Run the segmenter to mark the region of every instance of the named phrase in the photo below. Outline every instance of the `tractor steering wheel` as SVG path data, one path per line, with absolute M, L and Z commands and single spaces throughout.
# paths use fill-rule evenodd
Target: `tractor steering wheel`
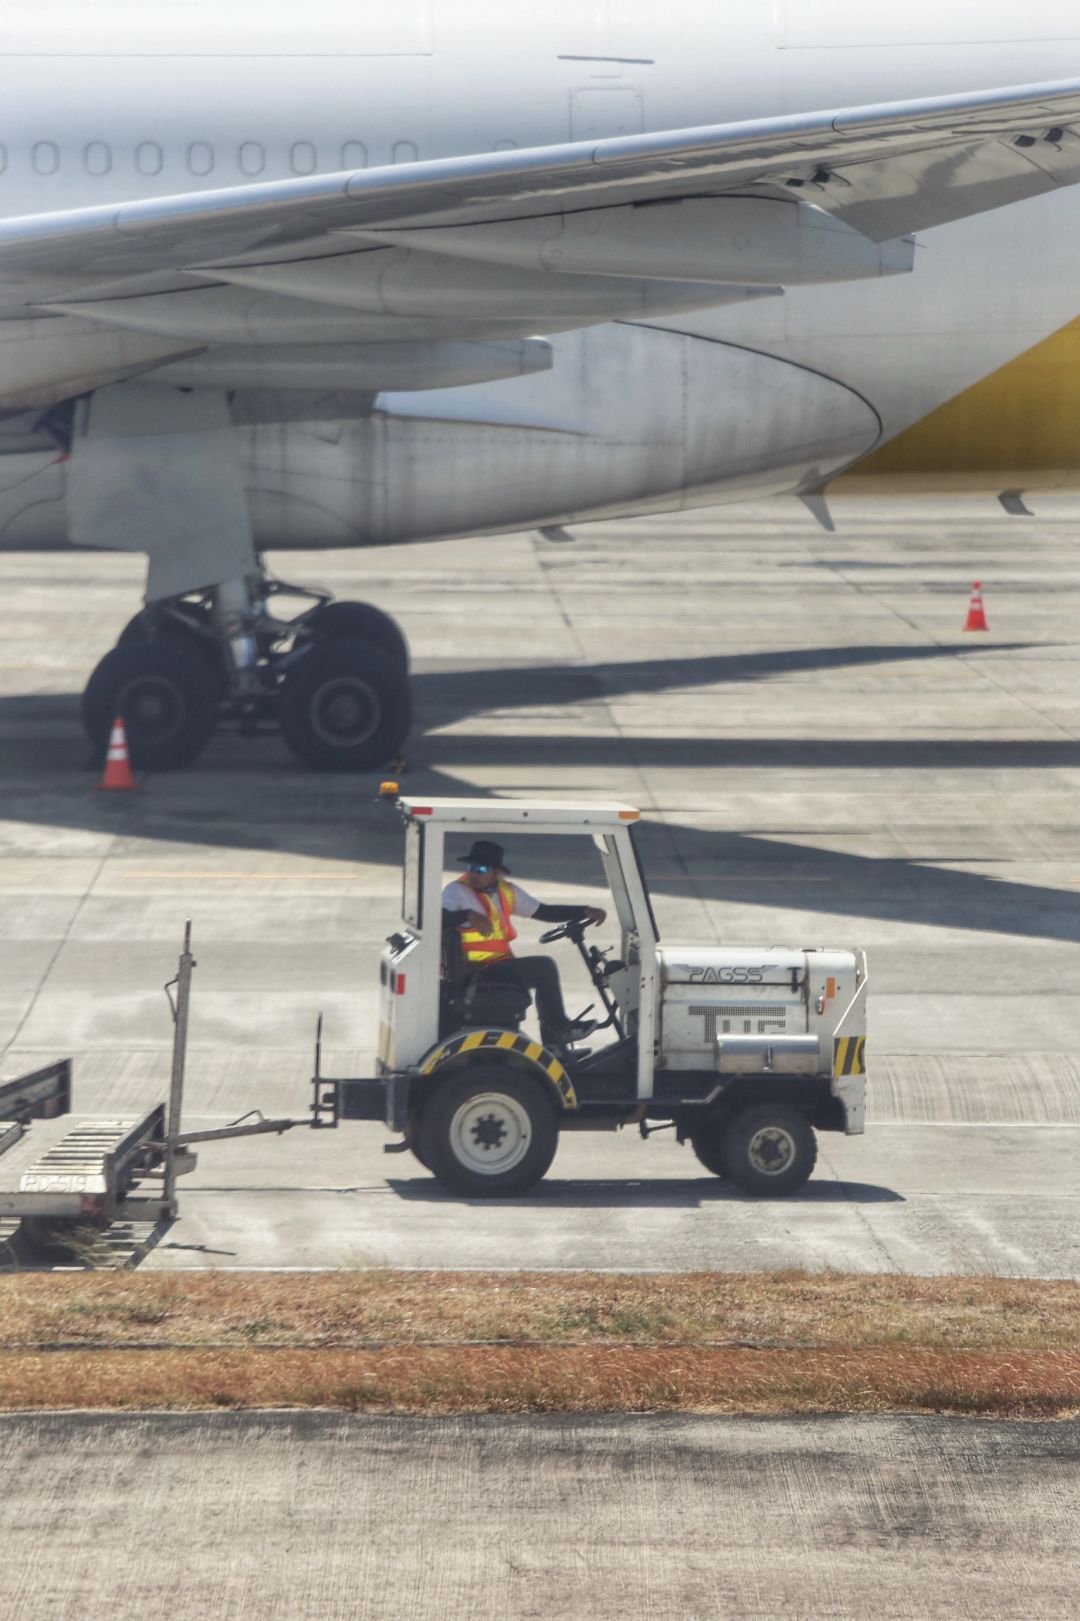
M 591 926 L 589 920 L 579 920 L 561 923 L 539 936 L 540 943 L 553 943 L 568 938 L 580 942 L 585 928 Z

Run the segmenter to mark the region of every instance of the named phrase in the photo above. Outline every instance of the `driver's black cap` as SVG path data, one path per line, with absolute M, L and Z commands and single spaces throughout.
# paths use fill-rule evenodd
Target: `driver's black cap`
M 510 869 L 506 867 L 503 847 L 494 841 L 478 840 L 473 845 L 471 850 L 464 856 L 457 858 L 458 864 L 465 865 L 486 865 L 508 873 Z

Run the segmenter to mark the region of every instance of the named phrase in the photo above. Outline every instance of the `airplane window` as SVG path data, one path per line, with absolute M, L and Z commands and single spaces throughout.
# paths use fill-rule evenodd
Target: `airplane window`
M 50 175 L 56 172 L 59 166 L 59 150 L 54 142 L 38 142 L 33 148 L 32 156 L 34 170 L 41 175 Z
M 366 145 L 358 141 L 350 141 L 345 143 L 342 149 L 342 168 L 346 170 L 355 170 L 365 168 L 368 162 L 368 155 Z
M 213 148 L 205 142 L 194 142 L 187 148 L 187 161 L 189 169 L 195 175 L 202 176 L 210 173 L 214 165 L 214 155 Z
M 265 166 L 265 151 L 261 143 L 253 142 L 244 142 L 239 149 L 239 167 L 244 175 L 256 175 L 262 172 Z
M 315 171 L 317 164 L 317 156 L 315 147 L 309 142 L 298 142 L 293 145 L 290 152 L 290 164 L 295 175 L 308 175 Z
M 404 164 L 416 162 L 418 158 L 418 150 L 416 144 L 410 141 L 400 141 L 393 147 L 393 160 L 395 164 Z
M 111 151 L 108 145 L 102 142 L 91 142 L 84 149 L 83 156 L 85 170 L 92 175 L 104 175 L 110 171 L 112 163 Z
M 155 142 L 143 142 L 136 148 L 135 159 L 138 172 L 144 175 L 155 175 L 161 172 L 163 165 L 163 155 L 161 147 Z
M 505 139 L 497 142 L 494 148 L 495 152 L 502 151 L 514 150 L 518 149 L 518 144 L 515 140 Z

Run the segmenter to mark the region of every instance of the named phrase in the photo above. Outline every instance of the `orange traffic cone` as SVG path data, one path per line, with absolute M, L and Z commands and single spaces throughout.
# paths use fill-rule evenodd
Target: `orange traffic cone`
M 981 586 L 979 582 L 974 582 L 966 620 L 964 631 L 988 631 L 988 627 L 981 592 Z
M 122 717 L 117 716 L 114 721 L 108 746 L 103 779 L 95 786 L 100 790 L 128 790 L 135 789 L 137 785 L 133 779 L 124 723 Z

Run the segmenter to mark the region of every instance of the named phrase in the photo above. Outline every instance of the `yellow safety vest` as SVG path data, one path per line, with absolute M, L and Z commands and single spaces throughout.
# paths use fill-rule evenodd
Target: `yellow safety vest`
M 495 892 L 474 891 L 484 903 L 491 922 L 491 935 L 483 935 L 477 929 L 463 928 L 458 932 L 463 951 L 468 963 L 479 965 L 512 957 L 511 942 L 518 936 L 511 920 L 514 900 L 512 885 L 500 881 Z

